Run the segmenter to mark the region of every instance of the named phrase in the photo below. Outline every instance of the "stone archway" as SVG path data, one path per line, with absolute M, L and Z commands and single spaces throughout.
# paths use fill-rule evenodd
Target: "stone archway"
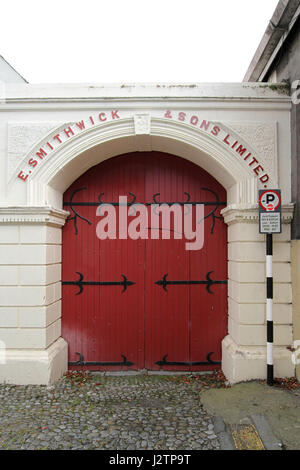
M 125 119 L 96 126 L 75 135 L 69 140 L 64 142 L 40 163 L 27 181 L 27 200 L 29 205 L 50 205 L 57 208 L 61 207 L 61 195 L 70 184 L 85 171 L 94 165 L 108 158 L 124 153 L 136 151 L 157 151 L 169 153 L 182 157 L 195 163 L 208 172 L 224 186 L 228 193 L 228 204 L 253 204 L 256 200 L 256 189 L 259 184 L 259 178 L 246 160 L 247 155 L 255 155 L 255 151 L 244 140 L 225 125 L 221 126 L 225 138 L 229 131 L 237 148 L 228 145 L 225 139 L 216 138 L 213 134 L 176 121 L 152 117 L 149 126 L 142 130 L 133 124 L 133 119 Z M 25 165 L 33 152 L 25 156 L 19 168 Z M 43 138 L 41 142 L 48 142 L 49 135 Z M 240 148 L 242 153 L 236 151 Z
M 229 279 L 229 334 L 223 341 L 222 368 L 231 382 L 264 376 L 265 366 L 264 281 L 264 259 L 263 238 L 258 236 L 256 200 L 260 178 L 246 160 L 248 155 L 255 154 L 250 145 L 225 125 L 221 125 L 224 138 L 219 139 L 211 132 L 172 120 L 137 114 L 133 118 L 126 118 L 92 127 L 72 136 L 51 152 L 32 173 L 23 187 L 27 202 L 27 208 L 16 208 L 12 217 L 10 209 L 9 221 L 20 225 L 21 233 L 20 254 L 30 265 L 35 264 L 56 280 L 51 285 L 37 286 L 32 289 L 32 295 L 37 297 L 37 305 L 46 302 L 43 310 L 44 324 L 39 316 L 36 325 L 40 325 L 40 330 L 26 339 L 26 335 L 19 340 L 20 349 L 15 352 L 13 342 L 7 368 L 3 369 L 5 377 L 16 377 L 21 367 L 27 377 L 23 383 L 28 383 L 28 376 L 32 376 L 31 383 L 47 383 L 59 377 L 67 368 L 66 344 L 61 337 L 60 322 L 61 313 L 60 296 L 61 228 L 67 215 L 62 209 L 62 195 L 66 188 L 77 178 L 94 165 L 121 153 L 154 150 L 174 154 L 196 163 L 213 176 L 227 191 L 228 207 L 223 210 L 225 221 L 229 226 L 228 239 Z M 281 375 L 293 375 L 289 353 L 285 346 L 291 342 L 286 330 L 282 328 L 282 337 L 277 345 L 278 370 Z M 290 303 L 290 285 L 285 285 L 285 295 L 282 309 L 287 310 Z M 26 258 L 28 238 L 33 245 L 30 263 Z M 288 225 L 291 218 L 291 207 L 287 207 L 284 218 Z M 19 165 L 16 175 L 32 155 L 27 154 Z M 51 135 L 45 135 L 37 145 L 36 150 L 45 142 L 49 141 Z M 287 243 L 290 239 L 287 228 L 281 240 Z M 10 185 L 10 191 L 14 191 L 14 185 L 23 182 L 13 180 Z M 284 255 L 281 263 L 289 263 L 288 255 Z M 225 141 L 227 133 L 231 133 L 232 141 Z M 19 300 L 23 308 L 27 300 Z M 277 184 L 274 179 L 269 184 Z M 277 271 L 282 272 L 280 264 Z

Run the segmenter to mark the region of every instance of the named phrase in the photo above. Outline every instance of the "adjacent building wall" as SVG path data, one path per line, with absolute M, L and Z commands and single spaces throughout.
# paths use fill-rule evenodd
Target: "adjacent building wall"
M 280 0 L 246 73 L 244 80 L 248 82 L 254 81 L 271 83 L 271 87 L 279 89 L 281 83 L 289 84 L 292 104 L 291 114 L 291 181 L 292 201 L 294 205 L 294 216 L 291 228 L 291 252 L 293 307 L 293 347 L 299 346 L 300 342 L 300 0 Z M 296 374 L 299 381 L 300 378 L 300 363 L 296 368 Z M 295 357 L 297 363 L 300 359 Z
M 295 203 L 294 216 L 291 229 L 292 239 L 291 256 L 292 266 L 293 290 L 293 313 L 294 335 L 294 341 L 300 341 L 300 18 L 298 18 L 285 42 L 279 51 L 270 69 L 266 75 L 263 81 L 275 82 L 289 82 L 291 89 L 292 106 L 291 115 L 291 162 L 292 172 L 291 176 L 292 186 L 292 201 Z M 300 363 L 296 368 L 298 380 L 300 378 Z

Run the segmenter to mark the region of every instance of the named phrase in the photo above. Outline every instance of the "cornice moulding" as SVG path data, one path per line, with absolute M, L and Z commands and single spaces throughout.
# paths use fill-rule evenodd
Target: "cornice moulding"
M 62 227 L 65 223 L 65 221 L 69 214 L 69 212 L 62 210 L 50 207 L 24 206 L 19 206 L 15 207 L 0 207 L 0 224 L 20 224 L 24 223 L 31 224 L 44 224 L 58 227 Z
M 258 223 L 259 217 L 258 204 L 250 205 L 240 205 L 234 204 L 228 206 L 221 211 L 221 213 L 224 218 L 225 223 L 228 225 L 235 223 L 243 222 L 250 223 Z M 282 223 L 288 224 L 292 222 L 294 209 L 294 204 L 290 203 L 282 206 Z

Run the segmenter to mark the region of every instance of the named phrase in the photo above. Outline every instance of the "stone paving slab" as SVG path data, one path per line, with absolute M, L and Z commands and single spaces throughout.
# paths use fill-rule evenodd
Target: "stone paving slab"
M 211 414 L 204 409 L 200 401 L 200 386 L 197 380 L 187 381 L 183 377 L 146 375 L 113 377 L 93 374 L 70 374 L 49 387 L 32 385 L 28 386 L 0 385 L 0 449 L 39 449 L 134 450 L 220 450 L 220 442 L 215 432 Z
M 224 389 L 206 389 L 201 392 L 201 402 L 208 413 L 214 415 L 224 422 L 225 426 L 230 430 L 235 425 L 241 425 L 245 419 L 249 419 L 255 426 L 263 443 L 266 450 L 279 450 L 283 449 L 290 450 L 300 450 L 300 399 L 299 388 L 295 390 L 288 390 L 270 386 L 254 381 L 233 385 L 232 387 Z

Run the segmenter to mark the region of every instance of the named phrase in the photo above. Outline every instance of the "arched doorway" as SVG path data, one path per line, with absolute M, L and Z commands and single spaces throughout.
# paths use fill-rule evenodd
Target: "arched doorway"
M 205 370 L 217 368 L 221 360 L 221 342 L 227 333 L 227 231 L 219 210 L 226 206 L 226 191 L 211 175 L 193 163 L 179 157 L 158 152 L 139 152 L 114 157 L 91 168 L 74 182 L 64 194 L 64 208 L 70 210 L 71 215 L 63 230 L 63 257 L 62 280 L 63 287 L 62 318 L 62 336 L 68 343 L 70 368 L 85 367 L 96 370 L 139 370 L 145 368 L 151 370 Z M 204 203 L 204 247 L 200 250 L 186 251 L 186 239 L 174 237 L 175 226 L 171 227 L 169 240 L 159 229 L 156 238 L 120 239 L 118 228 L 115 239 L 98 240 L 96 229 L 99 219 L 95 212 L 100 202 L 112 202 L 118 216 L 121 208 L 118 204 L 119 196 L 128 196 L 128 206 L 134 202 L 147 205 L 149 216 L 154 203 L 179 204 L 183 212 L 188 208 L 187 204 Z

